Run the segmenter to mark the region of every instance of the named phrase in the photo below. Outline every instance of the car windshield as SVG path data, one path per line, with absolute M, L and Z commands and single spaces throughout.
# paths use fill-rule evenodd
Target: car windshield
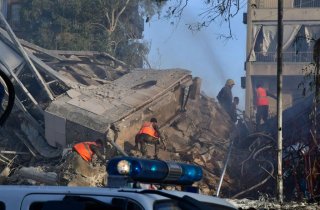
M 80 196 L 74 195 L 70 196 L 66 196 L 61 199 L 61 195 L 51 195 L 49 199 L 46 195 L 31 195 L 31 196 L 38 201 L 31 201 L 29 204 L 29 210 L 44 210 L 57 209 L 61 210 L 66 209 L 73 209 L 82 210 L 86 209 L 105 210 L 121 210 L 119 209 L 128 210 L 143 210 L 143 207 L 135 201 L 131 199 L 125 198 L 116 197 L 110 198 L 112 197 L 98 196 Z M 29 199 L 30 201 L 30 195 Z

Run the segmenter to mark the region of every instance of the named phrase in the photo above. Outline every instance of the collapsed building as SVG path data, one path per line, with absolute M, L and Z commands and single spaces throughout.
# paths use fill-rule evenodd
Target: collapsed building
M 201 79 L 193 78 L 190 71 L 182 69 L 155 70 L 149 69 L 132 69 L 125 63 L 103 52 L 65 51 L 47 50 L 26 41 L 18 39 L 10 29 L 9 25 L 3 20 L 6 30 L 0 29 L 0 43 L 2 52 L 0 58 L 1 68 L 13 81 L 16 91 L 15 107 L 4 128 L 0 130 L 1 140 L 1 161 L 4 167 L 3 173 L 13 164 L 29 167 L 38 166 L 53 171 L 60 171 L 56 164 L 61 160 L 63 150 L 78 142 L 92 140 L 99 138 L 105 139 L 107 135 L 115 135 L 110 143 L 123 154 L 134 155 L 140 155 L 132 150 L 134 138 L 142 123 L 153 117 L 157 118 L 167 140 L 166 145 L 168 149 L 160 151 L 159 157 L 168 160 L 181 160 L 207 166 L 206 186 L 207 192 L 213 192 L 217 183 L 225 153 L 229 144 L 228 134 L 231 128 L 231 122 L 226 114 L 222 111 L 214 100 L 200 93 Z M 54 183 L 57 178 L 45 175 L 45 182 Z M 116 134 L 109 130 L 112 124 L 120 129 Z M 22 183 L 16 179 L 9 179 L 9 183 L 13 184 Z M 21 173 L 31 173 L 22 168 Z M 33 177 L 36 173 L 31 172 Z
M 117 124 L 121 129 L 118 144 L 122 145 L 125 139 L 131 139 L 139 127 L 141 122 L 156 115 L 163 124 L 171 120 L 183 106 L 189 96 L 194 97 L 199 88 L 198 81 L 194 82 L 190 72 L 182 69 L 174 69 L 161 71 L 145 70 L 132 70 L 122 62 L 105 53 L 93 52 L 76 52 L 52 51 L 46 50 L 25 41 L 16 39 L 13 33 L 11 37 L 2 29 L 1 34 L 1 45 L 2 55 L 1 59 L 2 69 L 14 79 L 17 92 L 18 109 L 23 112 L 26 120 L 21 122 L 21 128 L 29 140 L 27 146 L 34 154 L 39 153 L 43 156 L 50 158 L 50 154 L 44 152 L 40 142 L 47 142 L 49 146 L 56 148 L 63 148 L 77 141 L 82 141 L 90 139 L 102 138 L 111 124 Z M 18 47 L 20 42 L 24 47 Z

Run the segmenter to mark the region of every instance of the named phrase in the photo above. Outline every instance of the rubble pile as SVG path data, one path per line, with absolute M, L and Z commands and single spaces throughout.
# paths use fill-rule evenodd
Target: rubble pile
M 229 136 L 232 126 L 229 116 L 223 111 L 214 99 L 202 95 L 196 100 L 189 100 L 185 110 L 169 127 L 164 130 L 164 132 L 167 137 L 167 148 L 172 151 L 174 159 L 179 161 L 183 161 L 199 165 L 204 169 L 204 178 L 201 184 L 201 189 L 204 194 L 214 194 L 220 178 L 227 150 L 230 143 Z M 230 188 L 231 181 L 227 174 L 225 180 L 225 188 Z
M 166 138 L 166 150 L 162 147 L 159 154 L 159 159 L 169 160 L 173 160 L 192 163 L 202 166 L 204 170 L 204 178 L 200 185 L 204 194 L 215 194 L 216 187 L 220 177 L 226 153 L 230 143 L 229 136 L 230 131 L 233 125 L 228 116 L 220 107 L 214 99 L 203 95 L 194 100 L 189 100 L 186 107 L 186 110 L 178 114 L 177 117 L 161 130 Z M 64 157 L 57 158 L 49 162 L 38 160 L 23 163 L 24 167 L 30 167 L 29 170 L 34 171 L 34 167 L 41 167 L 41 173 L 48 173 L 55 172 L 57 175 L 57 185 L 58 183 L 59 174 L 63 174 L 64 178 L 68 180 L 69 185 L 78 185 L 101 186 L 104 181 L 105 173 L 105 166 L 97 161 L 93 161 L 92 170 L 100 177 L 91 177 L 92 180 L 87 179 L 84 181 L 74 173 L 69 170 L 69 166 Z M 22 183 L 23 177 L 30 178 L 25 174 L 25 168 L 21 172 L 21 168 L 11 175 L 15 177 L 19 174 L 20 178 L 18 184 Z M 227 173 L 225 177 L 225 183 L 224 188 L 231 188 L 233 182 Z M 111 145 L 106 153 L 110 154 L 119 155 Z M 138 151 L 131 151 L 130 155 L 141 156 Z M 15 178 L 8 179 L 9 184 L 14 184 Z M 149 152 L 153 153 L 153 146 L 150 145 Z M 26 183 L 36 184 L 35 180 L 31 182 L 26 181 Z M 38 179 L 38 184 L 42 184 L 40 179 Z M 42 182 L 48 184 L 44 178 Z

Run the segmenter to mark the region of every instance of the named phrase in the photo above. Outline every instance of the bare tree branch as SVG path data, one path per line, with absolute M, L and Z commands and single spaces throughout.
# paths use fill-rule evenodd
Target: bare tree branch
M 127 0 L 125 4 L 122 8 L 118 14 L 115 19 L 114 26 L 115 28 L 117 24 L 117 23 L 119 19 L 119 18 L 125 10 L 130 1 L 131 0 Z
M 116 13 L 117 7 L 112 7 L 111 11 L 108 11 L 107 8 L 105 14 L 108 25 L 107 30 L 110 33 L 114 32 L 116 29 L 117 25 L 119 21 L 120 16 L 121 16 L 127 7 L 130 1 L 131 0 L 126 0 L 126 2 L 121 6 L 120 7 L 121 1 L 117 2 L 119 7 L 119 11 L 120 12 Z
M 205 5 L 206 9 L 198 15 L 202 20 L 195 23 L 191 23 L 187 26 L 190 30 L 195 31 L 201 30 L 204 27 L 208 27 L 212 23 L 220 19 L 221 25 L 227 22 L 228 28 L 228 35 L 219 35 L 222 37 L 229 38 L 233 37 L 231 24 L 232 18 L 236 16 L 241 9 L 247 4 L 247 0 L 204 0 L 202 3 Z M 167 16 L 170 18 L 178 18 L 180 19 L 182 15 L 184 10 L 188 5 L 190 3 L 189 0 L 179 0 L 178 3 L 171 7 L 169 7 L 169 11 L 167 11 Z

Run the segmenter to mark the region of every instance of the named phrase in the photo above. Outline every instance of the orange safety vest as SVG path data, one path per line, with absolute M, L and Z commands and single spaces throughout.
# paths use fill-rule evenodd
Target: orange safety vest
M 96 146 L 98 145 L 94 142 L 80 142 L 82 143 L 75 144 L 73 147 L 73 148 L 82 158 L 88 162 L 92 160 L 93 152 L 90 148 L 90 145 L 96 145 Z
M 260 87 L 259 88 L 258 87 L 256 91 L 257 97 L 256 102 L 257 106 L 260 106 L 269 105 L 269 102 L 266 90 L 264 88 Z
M 145 122 L 142 126 L 139 132 L 139 134 L 143 134 L 141 133 L 149 135 L 155 138 L 158 138 L 159 136 L 155 129 L 154 130 L 153 123 L 151 122 Z

